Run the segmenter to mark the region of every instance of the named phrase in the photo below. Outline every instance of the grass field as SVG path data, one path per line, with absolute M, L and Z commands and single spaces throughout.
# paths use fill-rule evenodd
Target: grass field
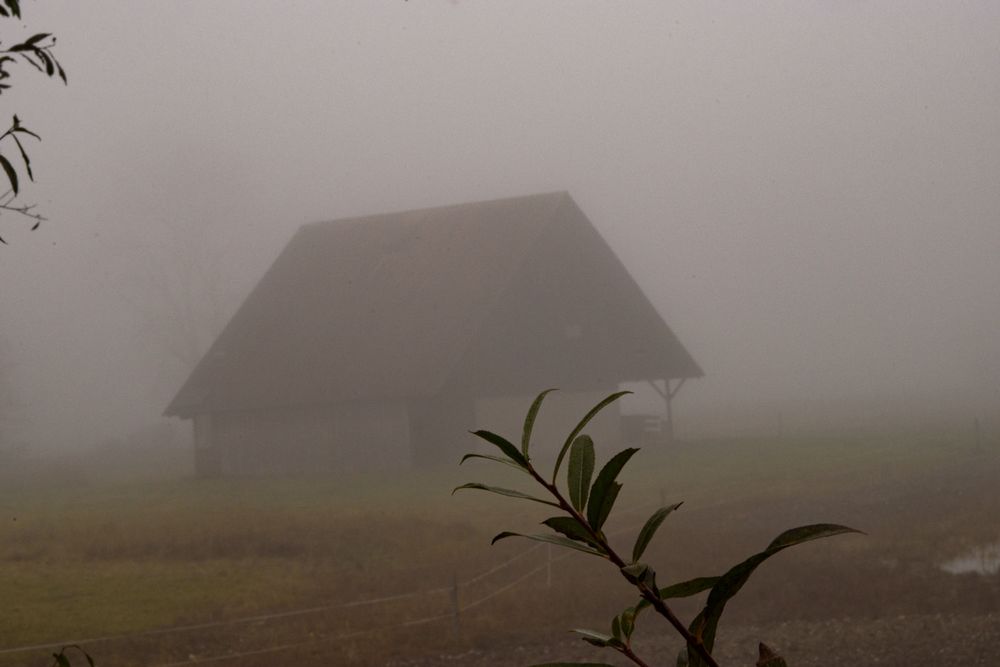
M 198 480 L 176 475 L 176 467 L 157 465 L 165 473 L 69 473 L 6 484 L 0 491 L 0 649 L 110 636 L 86 645 L 102 665 L 192 664 L 236 653 L 248 654 L 209 664 L 271 665 L 302 664 L 382 665 L 409 656 L 563 637 L 569 627 L 606 625 L 611 615 L 634 600 L 627 586 L 599 563 L 577 554 L 566 556 L 512 540 L 490 548 L 489 539 L 502 529 L 528 531 L 546 515 L 529 504 L 476 492 L 449 495 L 454 485 L 472 480 L 505 485 L 519 484 L 509 469 L 474 461 L 464 466 L 344 479 Z M 998 447 L 942 438 L 852 438 L 711 441 L 684 443 L 667 450 L 650 448 L 637 455 L 609 526 L 627 548 L 639 524 L 660 502 L 687 502 L 668 522 L 648 552 L 663 582 L 720 572 L 792 525 L 831 521 L 855 526 L 869 535 L 841 537 L 784 554 L 763 568 L 730 610 L 732 623 L 845 615 L 878 617 L 933 607 L 946 613 L 996 610 L 997 578 L 946 576 L 936 566 L 973 546 L 998 541 L 1000 527 L 988 518 L 1000 516 Z M 45 665 L 51 648 L 0 653 L 0 665 Z M 423 592 L 410 597 L 337 608 L 339 604 Z M 453 616 L 456 581 L 460 617 Z M 279 618 L 242 620 L 283 613 Z M 160 630 L 205 625 L 180 631 Z

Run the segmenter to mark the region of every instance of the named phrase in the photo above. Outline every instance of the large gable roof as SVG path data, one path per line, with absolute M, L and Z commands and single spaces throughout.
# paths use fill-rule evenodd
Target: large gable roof
M 209 411 L 318 404 L 368 398 L 406 398 L 432 396 L 440 390 L 538 241 L 566 206 L 578 211 L 567 193 L 545 194 L 311 224 L 299 230 L 237 312 L 166 410 L 166 414 L 184 416 Z M 702 374 L 682 347 L 692 377 Z

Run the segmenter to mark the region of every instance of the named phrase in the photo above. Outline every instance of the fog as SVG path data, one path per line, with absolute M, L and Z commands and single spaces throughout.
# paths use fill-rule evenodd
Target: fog
M 999 191 L 998 50 L 992 28 L 999 13 L 991 3 L 956 8 L 824 3 L 746 8 L 724 4 L 517 4 L 425 2 L 340 5 L 301 2 L 285 10 L 224 3 L 168 3 L 155 7 L 124 2 L 85 7 L 70 3 L 43 3 L 26 14 L 27 25 L 54 32 L 72 82 L 64 89 L 22 71 L 8 102 L 45 140 L 33 150 L 39 183 L 28 193 L 51 221 L 33 234 L 8 218 L 2 269 L 5 343 L 16 360 L 15 380 L 31 439 L 63 442 L 112 435 L 157 415 L 185 373 L 162 359 L 171 336 L 162 289 L 179 293 L 189 266 L 213 266 L 219 311 L 229 314 L 299 225 L 311 221 L 563 189 L 570 191 L 706 371 L 706 378 L 685 388 L 685 402 L 701 406 L 850 399 L 895 401 L 985 414 L 1000 402 L 1000 357 L 994 335 L 1000 324 Z
M 4 99 L 45 141 L 32 148 L 38 181 L 26 195 L 51 220 L 35 233 L 8 215 L 0 270 L 4 349 L 12 357 L 19 437 L 48 446 L 70 447 L 124 433 L 156 418 L 191 366 L 168 351 L 173 346 L 205 347 L 297 228 L 305 222 L 568 189 L 707 373 L 678 399 L 678 420 L 727 410 L 795 414 L 798 406 L 877 404 L 918 417 L 926 411 L 963 422 L 995 412 L 999 402 L 1000 187 L 999 54 L 994 27 L 1000 15 L 994 3 L 636 3 L 300 2 L 284 7 L 242 2 L 104 3 L 44 2 L 26 9 L 25 25 L 54 33 L 71 82 L 65 88 L 22 70 Z M 186 289 L 194 293 L 197 336 L 170 310 Z
M 84 643 L 109 664 L 183 664 L 224 659 L 237 649 L 269 651 L 258 664 L 436 664 L 388 661 L 405 650 L 459 654 L 464 664 L 497 667 L 511 658 L 471 662 L 478 649 L 535 638 L 602 618 L 626 597 L 602 582 L 586 600 L 570 579 L 598 580 L 588 565 L 531 555 L 509 572 L 503 559 L 522 558 L 524 544 L 488 546 L 493 533 L 535 524 L 497 499 L 446 494 L 461 481 L 496 479 L 451 455 L 394 476 L 383 469 L 301 477 L 261 474 L 275 459 L 293 460 L 292 445 L 267 449 L 230 479 L 196 480 L 193 424 L 163 413 L 233 315 L 300 229 L 312 223 L 545 193 L 568 193 L 705 374 L 685 381 L 672 405 L 677 442 L 642 452 L 616 513 L 688 500 L 668 525 L 678 538 L 655 542 L 649 553 L 673 577 L 717 574 L 792 524 L 839 521 L 868 531 L 805 554 L 756 588 L 760 617 L 737 605 L 736 618 L 769 627 L 791 649 L 826 657 L 808 621 L 865 618 L 834 636 L 845 663 L 874 661 L 849 652 L 873 638 L 917 652 L 916 635 L 996 650 L 996 567 L 996 480 L 1000 472 L 1000 4 L 992 2 L 609 2 L 569 0 L 196 1 L 46 0 L 22 4 L 23 22 L 0 19 L 5 47 L 24 34 L 54 32 L 68 86 L 18 64 L 0 100 L 43 140 L 27 144 L 35 177 L 17 198 L 48 218 L 39 228 L 8 210 L 0 213 L 0 546 L 0 595 L 15 612 L 0 621 L 0 666 L 42 646 L 40 665 L 62 637 L 126 637 Z M 368 404 L 321 416 L 289 405 L 280 437 L 314 434 L 338 421 L 345 441 L 368 429 L 405 436 L 383 457 L 407 456 L 410 433 L 466 435 L 463 415 L 437 421 L 450 407 L 427 399 L 427 414 Z M 390 640 L 330 648 L 331 654 L 279 652 L 356 630 L 354 610 L 337 630 L 310 615 L 318 607 L 419 589 L 438 596 L 451 629 L 410 636 L 414 614 L 438 614 L 436 597 L 365 617 L 395 624 Z M 598 393 L 565 397 L 550 400 L 537 433 L 552 434 Z M 646 382 L 622 402 L 626 413 L 660 413 L 665 404 Z M 231 429 L 234 438 L 266 440 L 277 421 L 266 416 Z M 523 414 L 530 396 L 488 396 L 495 414 Z M 523 359 L 485 355 L 482 367 L 538 371 Z M 395 348 L 384 359 L 447 357 L 450 350 Z M 295 360 L 304 374 L 315 367 L 290 352 L 274 349 L 263 368 Z M 209 620 L 228 627 L 217 636 L 184 632 Z M 589 282 L 603 280 L 586 262 L 565 262 Z M 369 347 L 392 338 L 384 329 L 355 337 Z M 263 313 L 266 322 L 297 321 L 279 307 Z M 259 633 L 239 623 L 273 612 Z M 517 312 L 544 322 L 545 302 Z M 532 650 L 518 661 L 568 658 Z M 293 332 L 305 340 L 328 335 L 318 327 Z M 337 314 L 310 312 L 306 320 L 325 323 Z M 594 436 L 622 433 L 593 422 Z M 309 249 L 342 247 L 319 238 Z M 577 323 L 558 332 L 581 338 Z

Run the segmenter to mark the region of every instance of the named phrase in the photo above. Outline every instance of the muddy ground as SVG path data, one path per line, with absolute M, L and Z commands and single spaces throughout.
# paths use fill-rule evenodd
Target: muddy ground
M 715 654 L 721 665 L 755 665 L 759 640 L 782 653 L 792 667 L 837 667 L 847 665 L 886 665 L 902 667 L 1000 665 L 1000 573 L 948 574 L 940 564 L 971 545 L 995 542 L 1000 535 L 1000 493 L 996 492 L 1000 471 L 996 456 L 932 470 L 925 475 L 851 486 L 847 503 L 843 496 L 823 494 L 797 504 L 757 502 L 743 525 L 731 526 L 737 542 L 742 531 L 756 535 L 799 516 L 835 516 L 849 503 L 851 525 L 863 526 L 869 535 L 831 540 L 820 548 L 785 557 L 782 562 L 761 567 L 758 581 L 744 588 L 745 603 L 737 605 L 721 624 Z M 386 664 L 396 667 L 462 666 L 467 667 L 515 667 L 551 662 L 586 662 L 633 665 L 613 651 L 596 649 L 567 633 L 545 641 L 515 642 L 427 656 L 400 658 Z M 681 644 L 668 628 L 645 619 L 636 634 L 635 651 L 651 665 L 673 665 Z M 688 607 L 682 617 L 690 618 L 693 608 Z M 720 512 L 731 514 L 733 507 L 725 507 Z M 758 522 L 753 516 L 770 517 Z

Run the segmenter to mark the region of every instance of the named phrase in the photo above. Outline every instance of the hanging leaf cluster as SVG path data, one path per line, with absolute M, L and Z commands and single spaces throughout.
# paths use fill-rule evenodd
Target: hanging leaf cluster
M 0 3 L 0 16 L 5 17 L 21 18 L 20 0 L 2 0 Z
M 19 135 L 40 140 L 38 135 L 22 125 L 18 117 L 14 114 L 11 126 L 0 137 L 0 145 L 6 139 L 11 139 L 17 147 L 27 175 L 30 181 L 34 179 L 30 160 Z M 9 159 L 0 152 L 0 164 L 8 180 L 10 189 L 15 196 L 19 193 L 19 181 L 17 172 Z
M 68 82 L 65 70 L 54 54 L 53 49 L 56 43 L 56 37 L 50 33 L 36 33 L 25 40 L 6 47 L 0 41 L 0 94 L 11 87 L 9 80 L 11 76 L 8 67 L 19 61 L 25 62 L 40 72 L 50 77 L 58 76 L 64 84 Z M 12 16 L 11 4 L 19 10 L 13 16 L 20 17 L 20 12 L 16 1 L 6 0 L 7 5 L 0 5 L 0 12 L 6 11 L 3 16 Z
M 14 147 L 27 180 L 34 180 L 31 161 L 22 141 L 28 137 L 40 140 L 39 135 L 25 127 L 15 114 L 12 124 L 0 137 L 0 167 L 7 182 L 7 189 L 0 188 L 0 211 L 17 213 L 33 220 L 32 230 L 37 229 L 44 217 L 32 211 L 33 206 L 17 205 L 13 202 L 20 193 L 23 179 L 11 156 Z M 9 68 L 18 62 L 25 62 L 49 77 L 57 77 L 66 83 L 67 77 L 65 70 L 52 51 L 57 40 L 52 34 L 43 32 L 35 34 L 22 41 L 6 46 L 0 40 L 0 94 L 11 87 L 11 72 Z M 21 18 L 21 5 L 19 0 L 0 0 L 0 18 Z M 7 243 L 0 235 L 0 243 Z

